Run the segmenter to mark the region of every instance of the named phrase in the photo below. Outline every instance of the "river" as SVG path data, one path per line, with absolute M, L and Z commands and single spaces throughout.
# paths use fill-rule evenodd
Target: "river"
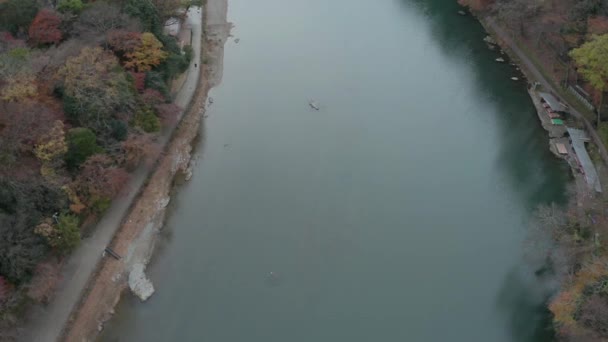
M 537 278 L 524 255 L 529 246 L 526 237 L 533 209 L 540 203 L 563 200 L 569 169 L 550 154 L 546 135 L 539 124 L 524 84 L 509 79 L 518 75 L 514 67 L 493 61 L 500 55 L 484 46 L 482 28 L 471 16 L 459 16 L 456 0 L 307 0 L 230 0 L 228 19 L 235 24 L 234 37 L 226 45 L 223 83 L 212 91 L 213 100 L 196 153 L 198 163 L 192 180 L 179 188 L 172 201 L 171 213 L 149 272 L 158 292 L 144 304 L 127 294 L 99 340 L 103 341 L 316 342 L 423 341 L 546 341 L 552 338 L 543 304 L 549 294 L 546 283 Z M 318 101 L 319 112 L 308 106 L 309 98 Z

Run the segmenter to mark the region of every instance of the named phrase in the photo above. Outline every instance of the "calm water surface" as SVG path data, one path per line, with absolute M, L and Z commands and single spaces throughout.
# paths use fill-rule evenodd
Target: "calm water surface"
M 550 339 L 542 308 L 547 292 L 523 259 L 526 232 L 532 209 L 540 202 L 560 200 L 569 176 L 565 166 L 552 157 L 523 84 L 509 81 L 517 73 L 511 66 L 493 62 L 498 55 L 484 47 L 482 28 L 470 17 L 459 17 L 455 0 L 255 0 L 230 0 L 229 17 L 240 43 L 227 42 L 223 84 L 213 91 L 214 100 L 198 151 L 198 165 L 193 178 L 173 199 L 173 209 L 159 251 L 149 270 L 158 292 L 144 305 L 127 296 L 100 340 L 111 341 L 299 342 L 440 341 L 542 341 Z M 308 99 L 315 98 L 322 108 L 317 113 L 308 107 Z

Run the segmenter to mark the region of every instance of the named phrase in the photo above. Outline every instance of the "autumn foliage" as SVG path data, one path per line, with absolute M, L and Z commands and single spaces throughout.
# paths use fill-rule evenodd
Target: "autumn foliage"
M 149 166 L 161 153 L 158 135 L 162 128 L 175 122 L 180 109 L 171 103 L 170 81 L 187 68 L 192 56 L 182 49 L 175 38 L 162 34 L 162 23 L 181 3 L 177 0 L 81 1 L 77 0 L 43 1 L 31 0 L 0 0 L 0 340 L 3 340 L 3 323 L 21 303 L 44 302 L 50 298 L 58 278 L 61 262 L 80 242 L 82 229 L 94 229 L 95 223 L 116 197 L 129 190 L 130 171 L 145 163 Z M 55 12 L 51 3 L 62 13 Z
M 163 45 L 152 33 L 146 32 L 141 35 L 141 45 L 134 49 L 135 50 L 126 54 L 127 60 L 125 63 L 125 67 L 133 69 L 139 72 L 143 72 L 151 70 L 154 67 L 158 65 L 167 58 L 168 54 L 162 49 Z
M 30 39 L 34 44 L 56 44 L 60 42 L 62 38 L 62 33 L 60 29 L 61 19 L 56 13 L 48 9 L 41 9 L 38 13 L 31 24 L 28 31 Z

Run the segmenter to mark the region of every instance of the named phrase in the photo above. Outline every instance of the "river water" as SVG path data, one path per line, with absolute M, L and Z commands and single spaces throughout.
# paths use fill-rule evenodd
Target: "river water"
M 158 252 L 148 271 L 158 291 L 146 304 L 126 295 L 100 341 L 300 342 L 375 341 L 545 341 L 551 338 L 542 304 L 548 293 L 523 256 L 528 247 L 525 238 L 533 208 L 540 203 L 562 200 L 569 170 L 548 153 L 548 143 L 523 84 L 509 80 L 518 74 L 510 65 L 493 62 L 500 54 L 486 49 L 482 27 L 472 18 L 459 16 L 455 0 L 364 0 L 230 0 L 228 20 L 236 24 L 233 33 L 241 42 L 227 42 L 223 83 L 211 92 L 214 99 L 197 152 L 198 164 L 191 181 L 178 189 Z M 313 111 L 307 100 L 316 99 L 322 110 Z

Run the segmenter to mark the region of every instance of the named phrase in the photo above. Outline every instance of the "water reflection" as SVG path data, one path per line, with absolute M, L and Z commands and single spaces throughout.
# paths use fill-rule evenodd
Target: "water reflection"
M 481 26 L 473 17 L 456 15 L 459 8 L 455 0 L 402 0 L 403 4 L 410 10 L 412 3 L 430 21 L 433 35 L 444 54 L 468 64 L 475 76 L 477 93 L 485 97 L 496 109 L 492 114 L 500 113 L 492 117 L 505 143 L 501 144 L 495 161 L 497 170 L 503 170 L 512 188 L 517 190 L 521 200 L 530 213 L 540 203 L 555 202 L 562 203 L 566 200 L 565 185 L 570 178 L 567 165 L 553 156 L 548 149 L 548 137 L 540 125 L 534 107 L 529 98 L 524 82 L 513 82 L 508 79 L 517 72 L 513 66 L 507 64 L 499 65 L 493 61 L 500 53 L 488 49 L 482 39 L 485 35 Z M 523 262 L 519 266 L 512 269 L 505 278 L 498 296 L 498 305 L 506 315 L 513 338 L 518 341 L 550 341 L 553 337 L 550 315 L 546 306 L 546 302 L 554 290 L 554 280 L 541 277 L 535 274 L 535 270 L 543 266 L 544 258 L 533 263 Z M 497 84 L 497 78 L 506 80 Z

